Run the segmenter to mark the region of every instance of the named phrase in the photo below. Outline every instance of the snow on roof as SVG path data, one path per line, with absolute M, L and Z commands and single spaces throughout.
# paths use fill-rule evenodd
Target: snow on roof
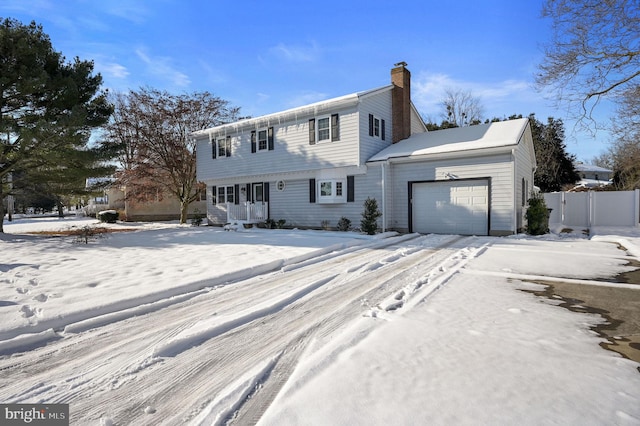
M 446 153 L 513 146 L 517 144 L 528 122 L 527 118 L 513 120 L 434 131 L 414 134 L 407 138 L 385 149 L 372 157 L 368 161 L 383 161 L 394 158 L 422 155 Z
M 612 173 L 613 171 L 609 169 L 593 165 L 581 163 L 576 163 L 574 166 L 577 172 L 605 172 Z
M 392 89 L 394 85 L 388 85 L 368 90 L 357 92 L 305 105 L 282 111 L 261 116 L 244 119 L 237 121 L 194 132 L 193 135 L 204 135 L 216 132 L 231 130 L 235 130 L 246 127 L 261 127 L 310 115 L 315 115 L 328 112 L 341 107 L 348 107 L 357 104 L 361 99 L 379 92 Z

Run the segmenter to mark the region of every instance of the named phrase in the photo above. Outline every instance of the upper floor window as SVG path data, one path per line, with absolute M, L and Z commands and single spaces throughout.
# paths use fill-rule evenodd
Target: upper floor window
M 214 159 L 218 157 L 230 157 L 232 152 L 231 141 L 231 136 L 227 136 L 223 138 L 218 138 L 212 141 L 212 158 Z
M 330 140 L 330 124 L 329 117 L 324 117 L 326 118 L 321 118 L 317 120 L 317 128 L 318 126 L 317 133 L 318 136 L 317 141 L 319 142 L 326 141 Z
M 369 136 L 376 137 L 385 140 L 386 137 L 385 120 L 375 116 L 373 114 L 369 114 Z
M 254 153 L 258 151 L 274 150 L 274 127 L 270 127 L 265 129 L 253 130 L 251 133 L 251 152 Z
M 339 114 L 333 114 L 330 116 L 316 118 L 309 119 L 309 144 L 312 144 L 339 140 L 340 136 L 339 129 Z

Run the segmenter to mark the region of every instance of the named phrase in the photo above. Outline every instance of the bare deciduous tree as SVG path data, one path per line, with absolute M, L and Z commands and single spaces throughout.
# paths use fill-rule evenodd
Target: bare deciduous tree
M 474 96 L 472 92 L 459 89 L 445 89 L 445 99 L 441 102 L 445 110 L 442 116 L 444 121 L 459 127 L 481 123 L 483 113 L 481 104 L 479 98 Z
M 541 16 L 552 19 L 553 38 L 545 47 L 545 57 L 535 80 L 540 89 L 551 88 L 558 102 L 566 104 L 573 115 L 583 125 L 595 124 L 592 114 L 598 103 L 606 97 L 618 102 L 620 98 L 637 88 L 640 74 L 640 3 L 636 0 L 546 0 Z M 638 105 L 638 96 L 633 101 Z
M 147 88 L 143 88 L 137 91 L 116 95 L 113 99 L 115 110 L 113 117 L 106 129 L 109 140 L 120 149 L 120 161 L 122 169 L 118 175 L 118 181 L 127 188 L 126 198 L 141 201 L 158 198 L 167 193 L 176 197 L 181 203 L 180 222 L 186 223 L 189 204 L 197 199 L 201 188 L 196 179 L 196 163 L 195 140 L 190 136 L 192 132 L 222 124 L 236 119 L 239 108 L 231 107 L 228 102 L 212 95 L 208 92 L 196 92 L 191 94 L 173 95 L 165 91 Z

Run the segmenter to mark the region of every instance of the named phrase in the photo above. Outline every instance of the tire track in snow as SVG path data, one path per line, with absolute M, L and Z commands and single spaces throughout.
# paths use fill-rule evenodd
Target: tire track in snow
M 283 373 L 277 381 L 272 373 L 252 397 L 259 408 L 250 417 L 258 417 L 274 397 L 295 366 L 302 350 L 293 350 L 298 344 L 301 349 L 315 338 L 329 335 L 350 320 L 362 315 L 362 297 L 377 302 L 406 283 L 398 281 L 399 271 L 421 264 L 448 239 L 414 236 L 410 239 L 389 240 L 373 248 L 364 248 L 283 272 L 277 272 L 220 288 L 163 309 L 69 336 L 48 346 L 21 355 L 20 366 L 15 366 L 15 360 L 0 360 L 0 368 L 9 363 L 0 380 L 0 400 L 26 402 L 34 400 L 37 385 L 39 400 L 71 403 L 73 423 L 94 423 L 105 417 L 122 424 L 183 424 L 191 420 L 232 383 L 238 379 L 238 372 L 248 371 L 279 353 L 284 353 L 272 370 Z M 263 301 L 333 276 L 305 297 L 296 298 L 276 312 L 265 310 L 266 315 L 252 319 L 175 355 L 151 364 L 144 363 L 153 348 L 165 342 L 204 318 L 227 315 L 254 307 Z M 239 416 L 247 407 L 241 404 Z

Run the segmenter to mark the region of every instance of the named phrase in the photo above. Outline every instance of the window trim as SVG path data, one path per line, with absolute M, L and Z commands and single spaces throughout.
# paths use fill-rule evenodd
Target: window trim
M 340 178 L 338 179 L 316 179 L 316 202 L 320 204 L 330 204 L 347 203 L 347 178 Z M 331 192 L 327 195 L 323 195 L 323 191 L 326 194 L 327 185 Z M 338 195 L 339 191 L 341 195 Z
M 275 146 L 274 141 L 274 127 L 272 126 L 270 127 L 258 128 L 251 131 L 251 153 L 261 152 L 268 151 L 273 151 Z M 265 139 L 263 140 L 260 139 L 260 134 L 265 131 Z M 264 142 L 264 146 L 261 148 L 261 142 Z
M 257 131 L 257 151 L 263 151 L 268 150 L 268 133 L 267 129 L 261 129 Z M 264 138 L 261 137 L 264 136 Z
M 238 200 L 237 195 L 237 185 L 220 185 L 215 187 L 215 192 L 212 201 L 213 204 L 226 205 L 227 203 L 236 204 Z M 234 198 L 230 202 L 229 199 L 230 196 Z
M 321 144 L 338 141 L 340 140 L 340 133 L 339 114 L 335 113 L 336 114 L 324 115 L 309 119 L 309 144 L 312 145 L 320 143 Z M 320 140 L 320 131 L 328 131 L 328 137 Z M 321 129 L 319 124 L 321 120 L 327 120 L 328 126 Z
M 231 157 L 232 155 L 231 136 L 224 137 L 218 137 L 212 140 L 212 153 L 213 151 L 212 158 L 214 159 L 223 157 L 226 158 Z
M 386 140 L 386 127 L 385 120 L 382 118 L 373 114 L 369 114 L 369 136 L 382 140 Z M 377 135 L 376 133 L 377 130 Z
M 325 143 L 331 141 L 331 119 L 329 115 L 316 118 L 316 143 Z M 322 139 L 321 140 L 320 131 L 326 132 L 326 138 Z M 326 119 L 327 126 L 321 128 L 321 122 L 325 121 Z

